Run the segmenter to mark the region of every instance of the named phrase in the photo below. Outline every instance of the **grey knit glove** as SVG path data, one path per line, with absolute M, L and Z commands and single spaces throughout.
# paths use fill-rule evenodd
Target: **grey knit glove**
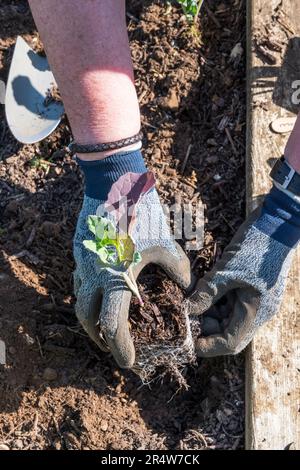
M 122 276 L 105 270 L 100 270 L 97 264 L 97 255 L 84 248 L 83 241 L 92 237 L 87 225 L 88 215 L 105 215 L 96 210 L 103 204 L 105 197 L 101 199 L 104 184 L 110 187 L 119 177 L 120 172 L 118 165 L 122 161 L 122 173 L 129 171 L 142 172 L 146 171 L 138 155 L 124 154 L 118 162 L 118 156 L 109 157 L 95 165 L 88 165 L 92 162 L 81 163 L 87 180 L 87 187 L 86 192 L 91 195 L 98 194 L 99 198 L 92 197 L 85 195 L 82 208 L 79 217 L 74 242 L 74 255 L 76 263 L 76 270 L 74 274 L 74 288 L 77 299 L 76 308 L 77 317 L 88 334 L 103 351 L 111 351 L 117 362 L 122 367 L 132 367 L 135 361 L 135 354 L 134 347 L 130 334 L 128 320 L 130 300 L 132 295 Z M 136 249 L 142 254 L 142 260 L 134 269 L 135 279 L 143 267 L 151 263 L 161 266 L 171 278 L 184 288 L 188 287 L 190 283 L 190 268 L 188 259 L 179 246 L 172 239 L 156 190 L 152 190 L 144 196 L 138 207 L 135 227 L 132 235 L 136 244 Z M 97 171 L 102 184 L 99 190 L 97 182 Z M 93 177 L 96 187 L 89 183 Z M 89 170 L 93 174 L 90 179 Z
M 250 342 L 259 326 L 271 318 L 278 311 L 283 294 L 294 250 L 300 238 L 300 204 L 280 190 L 274 187 L 265 199 L 263 206 L 254 212 L 250 217 L 240 228 L 230 244 L 225 250 L 222 259 L 218 261 L 212 271 L 199 281 L 194 291 L 187 302 L 187 307 L 189 315 L 203 315 L 203 331 L 206 336 L 198 338 L 196 342 L 196 349 L 199 356 L 206 357 L 238 353 Z M 215 309 L 215 307 L 221 299 L 228 304 Z M 226 308 L 228 315 L 226 319 Z

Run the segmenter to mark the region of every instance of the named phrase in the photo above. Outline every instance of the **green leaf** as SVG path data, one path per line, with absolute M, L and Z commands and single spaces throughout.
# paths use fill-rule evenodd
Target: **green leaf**
M 86 240 L 82 242 L 85 248 L 98 255 L 97 261 L 101 269 L 106 269 L 115 274 L 122 274 L 129 287 L 138 298 L 142 306 L 143 303 L 140 296 L 136 282 L 131 272 L 130 267 L 139 263 L 142 258 L 140 253 L 136 252 L 134 240 L 128 234 L 120 236 L 112 222 L 108 218 L 90 215 L 87 220 L 87 222 L 89 229 L 95 236 L 95 240 Z
M 97 255 L 98 253 L 100 263 L 104 265 L 105 266 L 110 264 L 110 256 L 109 252 L 105 247 L 101 247 L 97 252 Z
M 109 264 L 118 265 L 119 263 L 119 256 L 118 251 L 116 246 L 112 245 L 106 245 L 105 247 L 107 251 L 108 255 L 108 262 Z
M 125 238 L 120 238 L 118 239 L 119 251 L 120 260 L 121 262 L 126 261 L 133 261 L 133 257 L 135 249 L 135 246 L 133 241 L 131 237 L 129 235 Z
M 189 21 L 193 21 L 193 20 L 198 14 L 200 10 L 203 3 L 203 0 L 177 0 L 178 3 L 181 4 L 183 10 L 188 20 Z
M 90 215 L 87 220 L 88 226 L 90 230 L 95 236 L 95 240 L 85 240 L 83 243 L 86 248 L 99 256 L 99 262 L 104 265 L 116 268 L 118 265 L 121 270 L 125 267 L 127 270 L 131 264 L 138 264 L 141 260 L 141 255 L 135 251 L 135 244 L 132 238 L 128 234 L 120 236 L 117 232 L 115 226 L 108 218 Z
M 98 241 L 103 245 L 109 244 L 113 244 L 115 245 L 117 237 L 117 232 L 113 222 L 106 218 L 102 217 L 97 217 L 96 223 L 95 226 L 95 234 L 97 241 Z
M 87 219 L 87 223 L 90 231 L 94 234 L 97 242 L 101 247 L 109 243 L 116 245 L 117 234 L 116 229 L 112 221 L 106 218 L 93 215 L 89 215 Z
M 133 256 L 133 264 L 135 265 L 139 264 L 142 260 L 142 256 L 139 252 L 135 252 Z
M 87 219 L 87 222 L 89 230 L 95 235 L 96 235 L 96 228 L 98 217 L 94 215 L 89 215 Z
M 85 240 L 84 239 L 83 244 L 85 247 L 85 248 L 94 253 L 98 254 L 98 250 L 96 241 L 92 240 Z

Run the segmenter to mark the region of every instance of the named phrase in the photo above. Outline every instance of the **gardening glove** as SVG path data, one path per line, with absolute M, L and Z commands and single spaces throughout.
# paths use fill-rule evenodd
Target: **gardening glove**
M 202 336 L 196 340 L 196 349 L 199 356 L 206 357 L 239 353 L 252 339 L 257 329 L 278 311 L 283 294 L 294 250 L 300 238 L 300 203 L 290 194 L 274 186 L 263 202 L 262 207 L 253 212 L 249 218 L 240 228 L 230 244 L 225 250 L 222 258 L 216 264 L 212 271 L 201 279 L 187 302 L 187 310 L 190 315 L 203 315 L 202 330 Z
M 74 242 L 74 255 L 76 263 L 76 269 L 74 275 L 74 289 L 77 300 L 76 307 L 76 314 L 80 322 L 88 334 L 103 351 L 111 351 L 119 366 L 128 368 L 133 366 L 135 359 L 135 352 L 133 342 L 130 335 L 128 318 L 130 302 L 132 294 L 122 276 L 97 266 L 97 255 L 87 250 L 82 242 L 91 238 L 91 233 L 88 228 L 87 219 L 89 215 L 110 216 L 103 212 L 102 206 L 105 201 L 112 186 L 121 176 L 129 172 L 136 173 L 143 173 L 147 171 L 140 150 L 114 155 L 98 161 L 78 161 L 85 175 L 86 188 L 82 207 L 79 217 Z M 183 288 L 187 288 L 190 283 L 190 267 L 188 259 L 179 246 L 172 239 L 156 189 L 152 190 L 144 195 L 138 205 L 135 224 L 132 236 L 135 242 L 136 250 L 141 253 L 142 261 L 133 268 L 135 280 L 140 272 L 147 264 L 153 263 L 162 267 L 169 276 Z

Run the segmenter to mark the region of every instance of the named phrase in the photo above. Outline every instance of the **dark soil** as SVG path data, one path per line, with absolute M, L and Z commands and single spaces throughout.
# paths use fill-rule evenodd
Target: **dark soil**
M 51 86 L 53 87 L 49 89 L 46 95 L 46 97 L 44 101 L 44 105 L 47 106 L 51 103 L 55 102 L 57 103 L 62 102 L 60 92 L 57 86 Z
M 138 282 L 139 290 L 145 306 L 140 305 L 136 297 L 132 298 L 130 313 L 131 330 L 133 339 L 137 347 L 142 344 L 147 344 L 163 342 L 164 343 L 173 343 L 185 337 L 186 333 L 186 326 L 182 310 L 182 303 L 184 299 L 184 294 L 181 289 L 164 274 L 161 269 L 149 266 L 140 276 Z
M 134 368 L 135 372 L 140 376 L 143 382 L 147 384 L 168 379 L 177 383 L 179 389 L 184 388 L 188 389 L 189 385 L 186 378 L 187 365 L 196 365 L 196 359 L 193 346 L 184 345 L 189 336 L 189 325 L 183 307 L 184 293 L 158 266 L 150 265 L 142 271 L 138 279 L 139 290 L 144 303 L 142 307 L 136 297 L 132 298 L 130 309 L 130 317 L 131 333 L 136 347 L 136 362 Z M 200 321 L 196 320 L 193 333 L 195 338 L 200 335 Z
M 110 356 L 101 353 L 87 337 L 75 319 L 72 279 L 73 268 L 72 241 L 82 198 L 82 176 L 66 149 L 72 139 L 66 118 L 50 137 L 35 145 L 20 145 L 12 138 L 4 118 L 4 109 L 0 106 L 0 339 L 6 342 L 7 364 L 0 367 L 0 443 L 14 449 L 234 449 L 244 446 L 244 365 L 243 356 L 203 360 L 198 366 L 187 370 L 189 390 L 176 394 L 177 387 L 168 381 L 143 388 L 139 379 L 133 372 L 119 370 Z M 148 165 L 156 174 L 158 191 L 163 202 L 172 204 L 176 201 L 203 203 L 206 209 L 204 249 L 189 252 L 194 275 L 202 276 L 218 259 L 244 217 L 245 83 L 245 0 L 206 1 L 199 22 L 200 36 L 193 35 L 180 10 L 174 6 L 168 13 L 165 2 L 132 0 L 127 3 L 128 25 L 145 137 L 144 152 Z M 2 0 L 0 7 L 0 80 L 6 81 L 16 36 L 20 34 L 36 49 L 43 50 L 25 0 Z M 242 53 L 233 56 L 232 51 L 241 42 Z

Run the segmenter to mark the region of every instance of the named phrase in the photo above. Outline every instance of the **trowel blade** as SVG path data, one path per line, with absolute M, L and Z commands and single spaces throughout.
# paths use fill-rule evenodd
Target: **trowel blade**
M 49 135 L 58 125 L 64 112 L 63 104 L 53 101 L 47 104 L 46 101 L 47 95 L 56 83 L 53 75 L 50 70 L 48 62 L 46 58 L 34 52 L 19 35 L 16 42 L 8 79 L 5 98 L 5 109 L 7 122 L 12 133 L 16 139 L 22 143 L 29 144 L 35 143 L 40 141 Z

